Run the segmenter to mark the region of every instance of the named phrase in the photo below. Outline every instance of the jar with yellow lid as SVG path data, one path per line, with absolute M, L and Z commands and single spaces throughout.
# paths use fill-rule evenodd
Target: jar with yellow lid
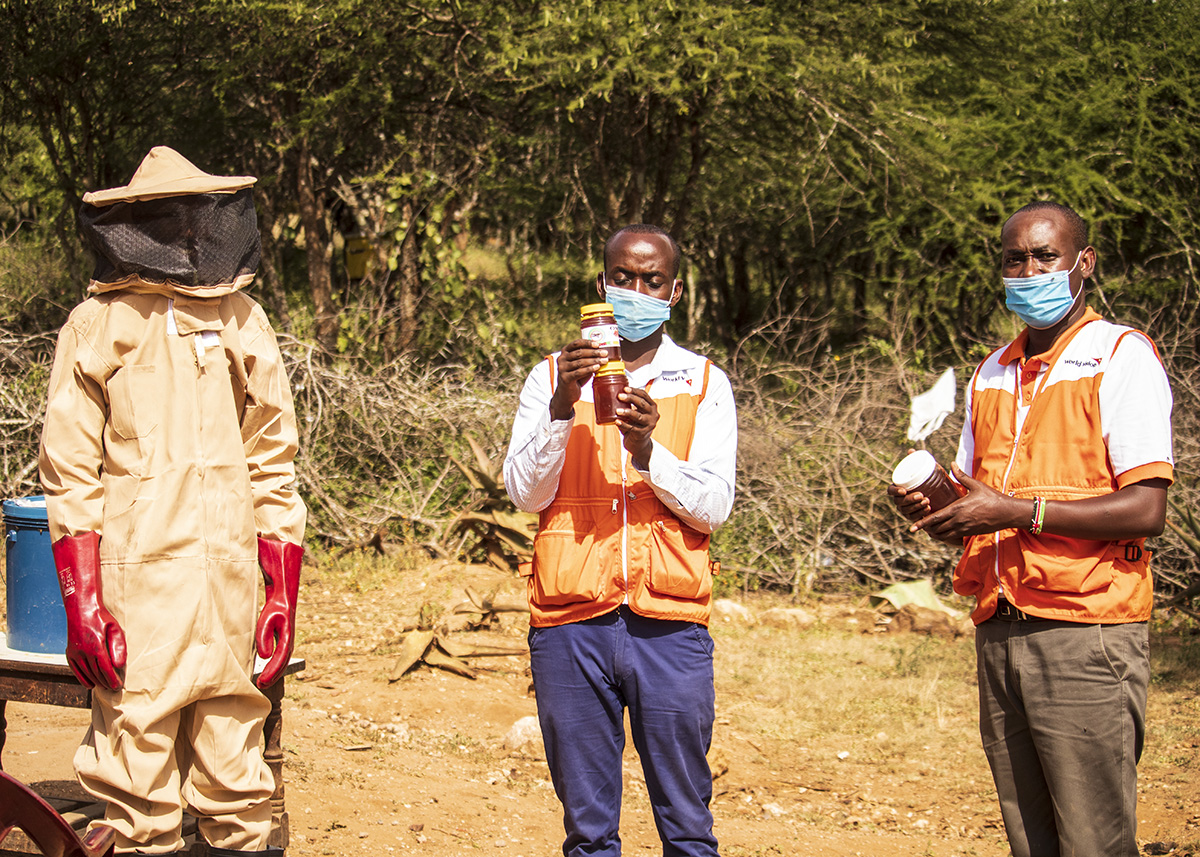
M 596 373 L 592 380 L 593 399 L 596 423 L 601 425 L 614 423 L 616 419 L 616 410 L 623 405 L 618 399 L 618 395 L 624 390 L 628 383 L 623 360 L 613 360 L 604 364 Z
M 605 361 L 618 361 L 622 359 L 619 334 L 612 305 L 607 303 L 597 303 L 583 306 L 581 310 L 581 332 L 582 338 L 589 340 L 593 347 L 606 351 Z

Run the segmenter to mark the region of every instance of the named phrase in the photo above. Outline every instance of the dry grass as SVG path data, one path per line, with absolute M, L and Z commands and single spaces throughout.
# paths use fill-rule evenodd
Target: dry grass
M 822 627 L 799 635 L 771 628 L 758 627 L 724 632 L 720 671 L 728 693 L 725 710 L 733 716 L 742 707 L 755 712 L 752 720 L 763 735 L 788 740 L 804 741 L 815 735 L 852 740 L 885 732 L 896 747 L 912 745 L 911 732 L 916 728 L 924 742 L 927 728 L 943 729 L 974 704 L 972 653 L 969 643 L 949 643 L 926 637 L 871 635 Z M 758 708 L 765 702 L 770 711 L 761 717 Z

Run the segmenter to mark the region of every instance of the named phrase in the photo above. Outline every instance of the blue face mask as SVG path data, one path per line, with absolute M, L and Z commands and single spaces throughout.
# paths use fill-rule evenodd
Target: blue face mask
M 1066 317 L 1076 300 L 1070 289 L 1069 275 L 1078 267 L 1081 256 L 1080 252 L 1075 264 L 1070 271 L 1057 271 L 1024 278 L 1002 278 L 1006 294 L 1006 306 L 1031 328 L 1044 329 L 1051 327 Z
M 620 337 L 631 342 L 643 340 L 659 329 L 670 318 L 671 306 L 670 302 L 642 294 L 636 290 L 611 286 L 605 282 L 605 300 L 612 305 Z

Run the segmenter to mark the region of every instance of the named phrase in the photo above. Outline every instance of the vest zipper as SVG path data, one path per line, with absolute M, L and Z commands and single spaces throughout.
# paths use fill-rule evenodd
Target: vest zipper
M 1009 458 L 1003 478 L 1001 491 L 1009 496 L 1014 496 L 1014 492 L 1009 489 L 1009 480 L 1015 461 L 1019 445 L 1033 407 L 1046 384 L 1050 374 L 1057 362 L 1057 356 L 1053 363 L 1046 363 L 1037 381 L 1024 417 L 1020 418 L 1023 370 L 1020 360 L 1013 362 L 1015 378 L 1013 408 L 1013 422 L 1014 436 Z M 1006 597 L 1003 583 L 1000 573 L 1000 541 L 998 534 L 994 534 L 995 547 L 994 556 L 994 572 L 998 587 L 999 594 Z
M 621 462 L 621 495 L 620 499 L 622 516 L 621 526 L 622 540 L 622 569 L 625 588 L 625 600 L 629 599 L 629 593 L 628 549 L 629 545 L 628 520 L 627 481 L 626 463 L 629 456 L 628 452 L 623 452 Z M 613 500 L 615 505 L 618 500 Z

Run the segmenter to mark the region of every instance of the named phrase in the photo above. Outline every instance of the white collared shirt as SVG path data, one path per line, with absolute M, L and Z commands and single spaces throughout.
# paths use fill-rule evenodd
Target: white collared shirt
M 734 496 L 736 471 L 737 424 L 735 403 L 729 381 L 724 372 L 714 366 L 709 371 L 708 388 L 699 406 L 688 460 L 681 460 L 655 440 L 648 470 L 637 470 L 662 503 L 683 521 L 699 532 L 711 533 L 729 517 Z M 548 507 L 556 495 L 574 418 L 556 421 L 550 418 L 550 400 L 553 394 L 550 369 L 544 360 L 532 369 L 522 390 L 503 470 L 505 485 L 517 508 L 534 513 Z M 650 391 L 654 398 L 665 398 L 702 384 L 706 359 L 677 345 L 665 333 L 651 363 L 630 373 L 629 386 L 643 390 L 653 381 Z M 582 388 L 581 401 L 592 402 L 591 381 Z

